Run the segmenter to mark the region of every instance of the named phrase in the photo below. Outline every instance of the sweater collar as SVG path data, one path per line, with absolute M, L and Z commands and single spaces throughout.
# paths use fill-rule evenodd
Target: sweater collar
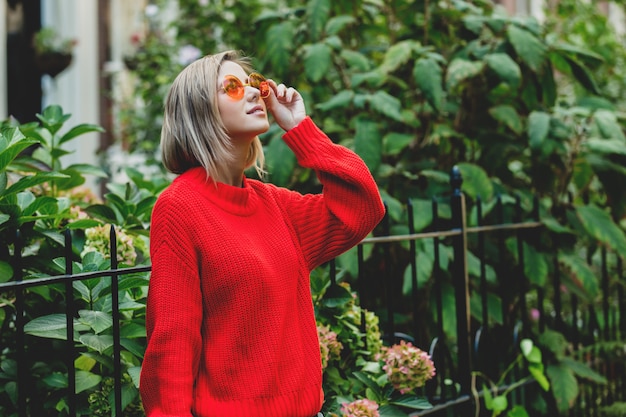
M 244 216 L 252 214 L 255 210 L 258 203 L 258 197 L 249 181 L 244 175 L 242 187 L 238 187 L 218 182 L 214 182 L 206 176 L 206 171 L 201 167 L 195 167 L 180 175 L 179 179 L 189 183 L 193 189 L 205 197 L 221 209 L 232 214 Z

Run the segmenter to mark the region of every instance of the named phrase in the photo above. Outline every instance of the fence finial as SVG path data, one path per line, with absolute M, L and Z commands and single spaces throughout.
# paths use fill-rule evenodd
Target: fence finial
M 457 165 L 455 165 L 452 169 L 450 175 L 450 182 L 453 192 L 454 195 L 460 195 L 461 191 L 461 187 L 463 180 L 461 172 Z

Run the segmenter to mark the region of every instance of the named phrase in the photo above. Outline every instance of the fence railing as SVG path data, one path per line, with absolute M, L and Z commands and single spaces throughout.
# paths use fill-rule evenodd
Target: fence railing
M 473 380 L 473 371 L 497 376 L 521 339 L 535 328 L 540 332 L 550 327 L 566 334 L 576 355 L 613 382 L 608 387 L 600 388 L 594 384 L 581 383 L 580 406 L 573 409 L 571 415 L 598 416 L 598 405 L 625 400 L 626 375 L 623 355 L 616 360 L 601 358 L 602 352 L 585 349 L 599 340 L 620 341 L 626 334 L 626 302 L 624 298 L 624 275 L 620 257 L 616 256 L 615 267 L 609 272 L 606 249 L 601 252 L 601 286 L 603 295 L 597 304 L 581 302 L 575 293 L 562 291 L 562 270 L 555 252 L 550 279 L 543 287 L 530 282 L 524 273 L 528 244 L 540 238 L 543 225 L 539 216 L 538 202 L 534 199 L 531 210 L 523 211 L 520 198 L 506 208 L 500 197 L 491 212 L 492 224 L 487 225 L 480 199 L 474 202 L 475 219 L 470 219 L 461 187 L 462 179 L 457 169 L 451 175 L 452 190 L 448 197 L 432 199 L 430 231 L 416 232 L 414 228 L 414 206 L 408 201 L 408 234 L 392 235 L 387 216 L 380 226 L 382 230 L 379 236 L 367 238 L 358 245 L 359 270 L 356 283 L 362 306 L 379 312 L 386 341 L 408 339 L 421 346 L 427 346 L 437 369 L 437 377 L 427 385 L 426 391 L 433 408 L 414 415 L 440 415 L 471 416 L 482 394 Z M 68 230 L 65 234 L 65 271 L 63 275 L 23 279 L 22 249 L 19 233 L 14 244 L 14 276 L 12 282 L 0 283 L 0 294 L 14 294 L 14 320 L 9 331 L 15 333 L 15 360 L 17 364 L 16 410 L 19 416 L 29 416 L 29 404 L 37 400 L 29 395 L 29 361 L 24 332 L 27 314 L 25 300 L 26 290 L 60 284 L 64 287 L 66 330 L 64 363 L 68 374 L 66 404 L 70 416 L 77 416 L 75 362 L 77 354 L 74 337 L 76 308 L 73 304 L 74 282 L 95 279 L 110 279 L 113 326 L 113 391 L 115 416 L 123 415 L 119 282 L 122 277 L 150 271 L 150 266 L 118 268 L 116 256 L 111 256 L 111 268 L 106 270 L 74 273 L 71 235 Z M 362 248 L 375 244 L 383 257 L 376 271 L 367 270 Z M 419 282 L 421 262 L 417 242 L 433 256 L 427 261 L 431 279 L 426 282 Z M 523 386 L 513 397 L 514 402 L 524 404 L 526 394 L 533 386 Z M 116 230 L 111 226 L 110 253 L 116 254 Z M 408 295 L 402 288 L 408 273 L 411 289 Z M 449 216 L 441 216 L 441 202 L 449 206 Z M 514 262 L 506 254 L 507 243 L 514 254 Z M 331 279 L 335 279 L 335 264 L 331 262 Z M 493 303 L 493 294 L 498 294 L 499 303 Z M 399 316 L 411 319 L 397 322 Z M 455 323 L 452 330 L 448 323 Z

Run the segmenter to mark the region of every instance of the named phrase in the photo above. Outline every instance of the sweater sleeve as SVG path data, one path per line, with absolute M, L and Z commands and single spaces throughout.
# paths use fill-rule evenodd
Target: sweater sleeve
M 194 263 L 195 254 L 181 221 L 180 204 L 160 198 L 153 210 L 150 242 L 152 269 L 148 294 L 146 316 L 146 326 L 148 342 L 142 366 L 140 388 L 142 400 L 147 417 L 191 417 L 194 379 L 198 364 L 201 345 L 202 302 L 199 275 Z
M 283 138 L 296 156 L 300 165 L 314 170 L 323 187 L 321 194 L 311 194 L 303 195 L 290 191 L 284 207 L 298 237 L 307 265 L 311 269 L 339 255 L 357 244 L 371 232 L 381 220 L 385 212 L 377 185 L 364 162 L 357 154 L 345 147 L 334 143 L 307 117 L 297 126 L 284 134 Z

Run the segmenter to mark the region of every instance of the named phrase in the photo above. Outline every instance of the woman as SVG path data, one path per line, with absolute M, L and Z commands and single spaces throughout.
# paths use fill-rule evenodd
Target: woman
M 385 212 L 375 183 L 363 161 L 354 152 L 333 143 L 306 115 L 303 99 L 296 90 L 249 72 L 248 61 L 230 51 L 202 58 L 185 68 L 176 78 L 166 99 L 161 144 L 165 168 L 179 175 L 160 195 L 153 211 L 150 242 L 152 269 L 147 305 L 147 330 L 148 344 L 142 367 L 140 391 L 147 416 L 206 417 L 313 417 L 323 404 L 321 361 L 309 280 L 310 271 L 357 244 L 378 224 Z M 283 139 L 294 152 L 301 166 L 314 169 L 323 187 L 323 193 L 305 195 L 245 177 L 244 170 L 254 166 L 262 172 L 263 155 L 258 136 L 269 129 L 268 110 L 285 133 Z

